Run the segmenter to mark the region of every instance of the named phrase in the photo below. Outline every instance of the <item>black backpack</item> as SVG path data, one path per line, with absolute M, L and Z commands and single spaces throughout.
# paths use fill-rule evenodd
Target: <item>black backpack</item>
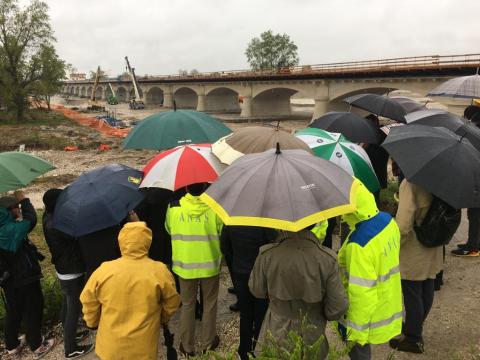
M 443 246 L 449 243 L 456 231 L 461 221 L 461 210 L 454 208 L 442 200 L 435 196 L 433 196 L 432 202 L 428 211 L 421 225 L 413 227 L 420 243 L 426 247 L 432 248 L 433 247 Z

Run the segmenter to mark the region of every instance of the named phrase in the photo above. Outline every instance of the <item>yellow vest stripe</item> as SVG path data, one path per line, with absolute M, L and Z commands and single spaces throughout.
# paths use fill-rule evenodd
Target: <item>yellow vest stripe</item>
M 339 321 L 342 325 L 347 326 L 353 329 L 360 331 L 371 329 L 379 328 L 390 324 L 395 321 L 395 320 L 400 319 L 403 317 L 403 311 L 402 311 L 393 315 L 389 318 L 384 320 L 369 323 L 361 325 L 355 323 L 350 320 L 343 320 Z
M 220 237 L 217 235 L 194 235 L 176 234 L 172 234 L 171 236 L 171 240 L 174 241 L 178 240 L 185 241 L 218 241 Z
M 397 267 L 392 268 L 387 274 L 379 276 L 377 280 L 366 279 L 361 277 L 355 276 L 348 273 L 346 273 L 347 278 L 349 283 L 365 287 L 375 287 L 378 283 L 385 282 L 391 278 L 391 276 L 392 276 L 400 272 L 400 270 L 399 266 L 395 266 Z
M 186 270 L 205 269 L 217 269 L 220 265 L 221 261 L 221 257 L 220 259 L 209 262 L 195 263 L 186 263 L 176 260 L 172 261 L 173 266 L 177 266 L 181 268 Z

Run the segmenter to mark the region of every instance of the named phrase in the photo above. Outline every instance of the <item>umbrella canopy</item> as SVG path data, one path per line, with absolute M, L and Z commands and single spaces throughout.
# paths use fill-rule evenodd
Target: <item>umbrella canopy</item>
M 314 154 L 332 162 L 347 171 L 351 175 L 357 177 L 366 186 L 369 191 L 373 193 L 380 190 L 380 185 L 367 154 L 363 148 L 345 139 L 341 134 L 328 132 L 320 129 L 310 128 L 296 132 L 296 136 L 307 144 L 312 150 Z
M 53 227 L 72 236 L 77 237 L 101 230 L 120 223 L 128 214 L 134 208 L 143 200 L 144 196 L 138 189 L 142 178 L 142 172 L 124 165 L 112 164 L 85 173 L 64 190 L 58 199 L 53 218 Z
M 212 182 L 217 179 L 218 175 L 223 171 L 225 167 L 212 153 L 210 144 L 202 144 L 200 145 L 194 145 L 182 146 L 162 152 L 149 161 L 144 169 L 144 178 L 140 186 L 141 188 L 150 187 L 155 187 L 168 189 L 173 191 L 195 183 Z
M 409 125 L 392 129 L 388 137 L 382 145 L 397 163 L 408 180 L 423 187 L 455 208 L 467 208 L 480 207 L 480 154 L 469 141 L 444 128 L 415 125 Z
M 477 75 L 466 76 L 454 78 L 443 83 L 432 90 L 427 94 L 430 96 L 442 96 L 462 98 L 480 98 L 480 75 L 476 74 Z
M 303 150 L 278 150 L 272 149 L 262 153 L 246 155 L 234 162 L 208 189 L 201 197 L 220 217 L 226 225 L 245 225 L 267 227 L 291 231 L 298 231 L 310 225 L 329 218 L 351 212 L 356 209 L 356 191 L 362 183 L 334 164 Z
M 417 101 L 407 97 L 401 96 L 393 96 L 389 99 L 393 100 L 403 106 L 407 112 L 408 113 L 410 113 L 416 111 L 423 110 L 427 109 L 425 105 Z
M 401 122 L 406 122 L 404 117 L 407 113 L 407 110 L 400 104 L 396 101 L 386 96 L 379 95 L 375 94 L 359 94 L 352 96 L 343 100 L 352 106 L 360 108 L 370 112 L 374 114 L 392 119 Z
M 21 188 L 27 185 L 36 178 L 56 168 L 52 164 L 38 157 L 22 152 L 5 152 L 0 154 L 0 192 L 4 192 Z
M 314 121 L 308 127 L 322 129 L 330 132 L 339 133 L 343 135 L 349 140 L 356 143 L 367 143 L 376 144 L 380 142 L 381 138 L 379 134 L 379 130 L 373 122 L 367 119 L 363 118 L 356 114 L 348 112 L 329 112 Z
M 278 142 L 282 149 L 302 149 L 310 152 L 309 147 L 302 141 L 298 139 L 293 135 L 278 128 L 255 126 L 250 127 L 246 127 L 236 130 L 231 134 L 219 140 L 212 145 L 212 151 L 224 164 L 231 165 L 237 159 L 245 154 L 258 153 L 263 152 L 269 149 L 275 148 Z
M 455 115 L 446 111 L 438 109 L 427 109 L 425 110 L 421 110 L 410 113 L 405 116 L 407 124 L 424 125 L 430 126 L 443 127 L 448 129 L 452 131 L 456 131 L 460 127 L 466 123 L 463 120 Z
M 123 146 L 124 149 L 149 149 L 162 150 L 172 148 L 181 145 L 204 143 L 212 143 L 232 132 L 231 130 L 222 123 L 205 113 L 189 110 L 174 110 L 155 114 L 147 117 L 132 130 L 124 141 Z

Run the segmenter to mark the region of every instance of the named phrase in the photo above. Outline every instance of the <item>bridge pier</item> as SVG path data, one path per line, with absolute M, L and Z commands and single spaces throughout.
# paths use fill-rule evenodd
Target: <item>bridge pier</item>
M 173 94 L 170 92 L 165 92 L 164 95 L 164 100 L 163 107 L 168 108 L 173 108 Z
M 240 117 L 247 117 L 247 118 L 252 116 L 252 97 L 250 96 L 248 96 L 243 97 L 243 104 L 242 104 Z
M 197 106 L 196 111 L 199 111 L 204 112 L 206 109 L 206 105 L 205 107 L 206 101 L 205 97 L 206 98 L 205 94 L 199 94 L 198 97 Z
M 315 99 L 314 111 L 313 112 L 312 120 L 314 120 L 318 118 L 327 112 L 328 112 L 329 98 L 327 97 L 320 97 L 322 98 Z

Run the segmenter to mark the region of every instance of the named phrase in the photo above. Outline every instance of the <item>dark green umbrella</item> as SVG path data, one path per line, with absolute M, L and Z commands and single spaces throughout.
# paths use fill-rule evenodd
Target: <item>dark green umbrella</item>
M 191 110 L 174 110 L 155 114 L 147 117 L 134 128 L 131 131 L 123 144 L 123 149 L 149 149 L 162 150 L 172 148 L 180 145 L 212 143 L 232 132 L 231 130 L 222 123 L 205 113 Z
M 6 152 L 4 153 L 0 153 L 0 192 L 4 192 L 21 188 L 29 184 L 31 181 L 49 171 L 56 169 L 53 165 L 42 159 L 27 153 L 19 152 Z

